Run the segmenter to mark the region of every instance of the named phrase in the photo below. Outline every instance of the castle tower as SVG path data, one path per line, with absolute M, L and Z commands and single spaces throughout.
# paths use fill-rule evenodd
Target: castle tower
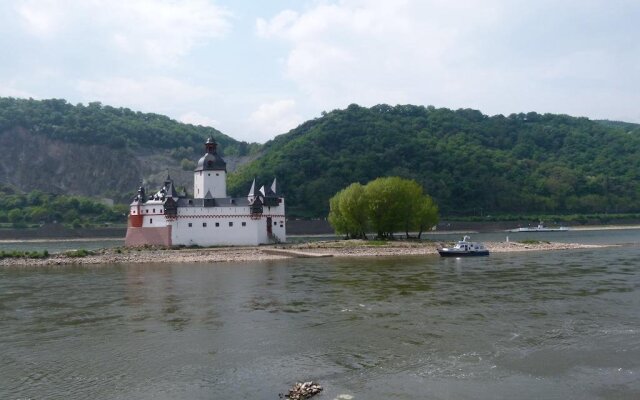
M 216 198 L 222 198 L 227 197 L 226 190 L 226 162 L 217 153 L 217 143 L 211 138 L 209 138 L 205 144 L 206 153 L 198 161 L 194 174 L 194 199 L 205 198 L 209 192 L 211 197 Z

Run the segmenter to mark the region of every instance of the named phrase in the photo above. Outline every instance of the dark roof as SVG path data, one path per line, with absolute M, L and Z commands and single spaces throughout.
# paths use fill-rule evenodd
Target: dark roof
M 202 157 L 200 158 L 196 167 L 194 171 L 213 170 L 221 170 L 226 171 L 226 162 L 220 156 L 216 154 L 207 153 Z
M 196 172 L 206 170 L 222 170 L 226 172 L 226 163 L 221 156 L 217 154 L 217 143 L 210 137 L 205 144 L 206 154 L 200 158 L 197 165 L 195 169 Z
M 166 194 L 164 194 L 168 197 L 173 197 L 177 198 L 178 194 L 175 188 L 173 180 L 168 175 L 167 178 L 164 183 L 164 186 Z
M 249 201 L 246 197 L 242 197 L 234 198 L 227 197 L 225 198 L 213 198 L 213 203 L 214 203 L 216 207 L 236 207 L 241 206 L 246 207 L 250 205 Z M 211 199 L 206 199 L 198 198 L 200 199 L 178 198 L 177 203 L 178 207 L 205 207 L 205 200 L 210 201 Z

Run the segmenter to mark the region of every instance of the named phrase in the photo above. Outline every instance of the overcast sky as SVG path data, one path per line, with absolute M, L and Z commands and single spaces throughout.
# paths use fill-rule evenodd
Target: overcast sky
M 325 112 L 355 103 L 369 107 L 378 103 L 431 105 L 452 108 L 474 108 L 490 115 L 532 111 L 640 122 L 640 0 L 336 0 L 332 1 L 272 0 L 5 0 L 0 2 L 0 96 L 67 99 L 72 104 L 99 101 L 104 104 L 163 114 L 184 122 L 212 126 L 239 140 L 263 142 Z

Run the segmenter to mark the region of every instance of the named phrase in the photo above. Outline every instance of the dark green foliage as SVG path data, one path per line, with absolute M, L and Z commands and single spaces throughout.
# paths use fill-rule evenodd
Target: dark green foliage
M 48 258 L 49 254 L 46 249 L 41 252 L 37 251 L 30 251 L 8 250 L 0 250 L 0 259 L 7 258 L 24 258 L 39 259 Z
M 69 224 L 76 228 L 85 225 L 111 223 L 125 223 L 129 207 L 122 205 L 108 206 L 94 199 L 80 196 L 72 196 L 58 195 L 35 191 L 28 193 L 21 193 L 8 186 L 0 185 L 0 209 L 9 211 L 0 215 L 0 222 L 10 222 L 15 228 L 26 227 L 27 223 L 34 224 L 51 223 L 55 222 Z
M 484 216 L 498 213 L 522 214 L 619 213 L 640 212 L 640 125 L 594 121 L 562 115 L 536 113 L 488 116 L 471 109 L 452 110 L 408 105 L 379 105 L 369 108 L 352 105 L 346 109 L 332 111 L 266 143 L 261 158 L 245 166 L 230 178 L 229 187 L 234 194 L 243 194 L 254 177 L 266 182 L 277 176 L 280 190 L 287 198 L 288 215 L 302 217 L 327 216 L 330 196 L 353 182 L 365 183 L 381 176 L 396 176 L 415 180 L 431 195 L 443 214 L 450 216 Z
M 245 155 L 257 150 L 261 146 L 254 143 L 239 142 L 225 135 L 213 128 L 181 123 L 159 114 L 135 112 L 127 108 L 117 108 L 94 102 L 87 105 L 79 104 L 75 106 L 61 99 L 36 100 L 32 99 L 0 98 L 0 132 L 15 128 L 23 128 L 35 133 L 66 142 L 89 145 L 93 144 L 107 146 L 115 149 L 127 147 L 134 149 L 152 150 L 157 149 L 174 149 L 176 159 L 193 157 L 194 149 L 202 149 L 203 140 L 212 135 L 220 145 L 221 152 L 228 155 Z
M 192 171 L 194 170 L 196 166 L 196 162 L 192 160 L 186 158 L 181 160 L 181 168 L 186 171 Z

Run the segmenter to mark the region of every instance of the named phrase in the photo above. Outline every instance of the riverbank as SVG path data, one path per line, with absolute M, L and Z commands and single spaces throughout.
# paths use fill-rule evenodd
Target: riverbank
M 169 249 L 161 248 L 117 248 L 96 250 L 80 257 L 76 253 L 70 252 L 55 254 L 43 259 L 17 258 L 5 258 L 0 261 L 0 266 L 56 266 L 80 264 L 84 265 L 148 263 L 204 263 L 258 261 L 305 257 L 379 257 L 436 255 L 439 243 L 431 242 L 401 241 L 386 242 L 354 240 L 340 240 L 338 241 L 323 241 L 281 246 L 222 247 Z M 572 243 L 534 242 L 530 243 L 510 242 L 484 242 L 492 253 L 531 251 L 551 251 L 573 249 L 607 247 L 602 245 L 591 245 Z
M 87 228 L 68 228 L 60 224 L 46 224 L 38 228 L 30 228 L 18 229 L 4 228 L 0 229 L 0 241 L 45 240 L 61 240 L 118 239 L 123 239 L 126 234 L 126 226 L 97 227 Z M 472 222 L 462 221 L 444 221 L 439 223 L 436 229 L 427 233 L 432 235 L 457 233 L 504 232 L 522 226 L 537 226 L 529 221 Z M 287 236 L 292 237 L 300 236 L 304 237 L 313 236 L 334 236 L 335 232 L 328 222 L 323 219 L 316 220 L 287 220 Z M 572 230 L 601 230 L 640 229 L 640 221 L 634 220 L 626 220 L 616 223 L 604 224 L 593 221 L 583 225 L 562 225 L 568 227 Z M 558 226 L 558 224 L 551 224 L 550 227 Z

